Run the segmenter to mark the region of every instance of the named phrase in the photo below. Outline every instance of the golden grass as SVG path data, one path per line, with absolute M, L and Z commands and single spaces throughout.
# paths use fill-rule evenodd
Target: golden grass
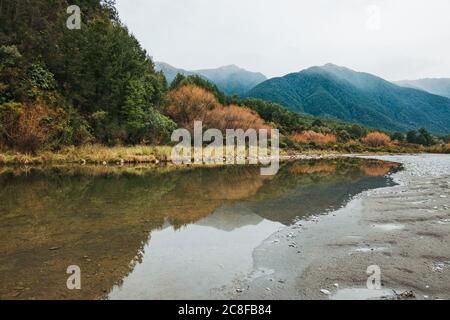
M 169 146 L 126 146 L 108 147 L 96 144 L 94 145 L 86 145 L 78 147 L 67 147 L 58 152 L 52 152 L 46 151 L 35 155 L 25 154 L 17 152 L 8 152 L 0 155 L 0 164 L 30 164 L 55 163 L 93 163 L 97 164 L 112 163 L 151 163 L 170 160 L 170 157 L 172 148 Z
M 5 153 L 0 153 L 0 165 L 8 165 L 19 164 L 36 165 L 50 163 L 57 164 L 70 163 L 93 164 L 129 164 L 150 163 L 167 162 L 171 161 L 172 146 L 147 146 L 143 145 L 133 146 L 121 146 L 109 147 L 97 144 L 90 144 L 77 147 L 67 147 L 57 152 L 44 151 L 36 155 L 26 154 L 18 152 L 9 151 Z M 264 155 L 271 156 L 271 148 L 261 148 L 257 147 L 257 152 Z M 223 148 L 223 156 L 227 156 L 226 145 Z M 249 149 L 247 146 L 245 156 L 249 157 Z M 234 150 L 235 157 L 237 154 L 237 149 L 235 145 Z M 194 149 L 192 149 L 190 154 L 194 155 Z

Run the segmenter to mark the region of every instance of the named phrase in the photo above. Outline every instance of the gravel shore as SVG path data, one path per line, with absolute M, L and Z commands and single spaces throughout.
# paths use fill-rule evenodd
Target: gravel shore
M 254 270 L 244 278 L 235 280 L 231 286 L 221 291 L 220 297 L 236 299 L 450 299 L 450 155 L 422 155 L 374 156 L 374 158 L 402 163 L 406 169 L 392 176 L 399 185 L 364 192 L 339 210 L 296 223 L 279 231 L 268 238 L 253 252 Z M 366 283 L 369 276 L 366 272 L 370 265 L 380 266 L 382 288 L 378 290 L 368 289 Z

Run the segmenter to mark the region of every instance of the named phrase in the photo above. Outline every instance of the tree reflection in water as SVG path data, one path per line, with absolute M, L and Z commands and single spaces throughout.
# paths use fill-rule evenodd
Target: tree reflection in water
M 152 233 L 170 226 L 175 230 L 187 225 L 193 224 L 231 231 L 244 226 L 256 225 L 263 221 L 288 224 L 298 217 L 324 212 L 328 208 L 338 207 L 347 201 L 350 196 L 366 189 L 384 186 L 389 180 L 383 175 L 396 168 L 396 164 L 381 164 L 377 161 L 357 159 L 283 162 L 279 172 L 275 177 L 261 176 L 259 168 L 254 166 L 196 167 L 179 169 L 164 167 L 141 167 L 67 166 L 44 168 L 3 168 L 0 177 L 0 288 L 0 298 L 26 299 L 33 298 L 60 299 L 91 299 L 103 297 L 141 262 L 144 254 L 143 249 L 151 240 Z M 66 267 L 73 264 L 80 265 L 82 272 L 82 290 L 66 290 Z

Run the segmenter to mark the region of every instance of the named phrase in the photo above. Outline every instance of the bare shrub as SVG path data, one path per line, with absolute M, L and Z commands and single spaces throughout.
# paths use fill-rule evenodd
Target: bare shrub
M 335 135 L 331 134 L 323 134 L 310 130 L 306 131 L 304 131 L 299 133 L 295 133 L 290 136 L 290 139 L 295 142 L 302 143 L 310 143 L 312 142 L 319 145 L 336 142 L 337 139 Z
M 25 105 L 14 103 L 10 104 L 5 104 L 1 106 L 0 115 L 0 123 L 2 142 L 12 148 L 24 152 L 28 152 L 35 153 L 38 149 L 43 147 L 45 143 L 49 140 L 52 130 L 52 123 L 51 118 L 54 112 L 43 104 L 39 103 L 35 105 Z
M 194 121 L 204 121 L 208 111 L 212 110 L 219 105 L 214 95 L 211 93 L 201 88 L 191 85 L 186 85 L 174 90 L 169 93 L 169 103 L 164 112 L 169 116 L 181 127 L 192 129 Z
M 371 147 L 375 147 L 386 146 L 390 145 L 391 139 L 389 136 L 381 132 L 372 132 L 362 139 L 362 140 L 365 144 Z
M 268 129 L 270 128 L 258 114 L 252 110 L 234 105 L 225 106 L 219 105 L 217 107 L 207 112 L 207 116 L 205 118 L 205 125 L 210 128 L 216 128 L 224 132 L 227 129 L 241 129 L 246 130 L 251 128 L 256 130 L 263 129 Z
M 242 107 L 234 105 L 224 106 L 218 102 L 213 94 L 201 88 L 191 85 L 187 85 L 174 90 L 169 93 L 169 103 L 164 112 L 171 117 L 179 126 L 192 131 L 193 127 L 194 121 L 202 121 L 205 128 L 216 128 L 222 131 L 229 129 L 242 129 L 246 130 L 250 128 L 257 129 L 270 128 L 258 114 L 252 110 Z

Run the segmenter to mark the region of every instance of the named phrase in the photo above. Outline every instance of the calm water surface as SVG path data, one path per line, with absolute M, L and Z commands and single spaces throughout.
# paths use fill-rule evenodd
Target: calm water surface
M 252 166 L 203 167 L 176 169 L 169 167 L 90 167 L 72 166 L 41 168 L 0 168 L 0 299 L 92 299 L 99 298 L 122 299 L 148 299 L 207 298 L 237 277 L 244 275 L 252 269 L 252 250 L 273 233 L 299 219 L 333 210 L 343 205 L 361 191 L 393 184 L 387 173 L 397 169 L 397 164 L 361 159 L 299 161 L 282 163 L 279 173 L 274 177 L 261 176 L 259 168 Z M 66 269 L 71 265 L 78 265 L 81 269 L 81 290 L 68 290 Z

